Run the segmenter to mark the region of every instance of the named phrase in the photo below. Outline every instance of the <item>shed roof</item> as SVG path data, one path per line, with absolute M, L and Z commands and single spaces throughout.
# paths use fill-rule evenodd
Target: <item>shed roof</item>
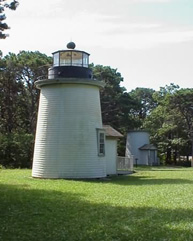
M 119 138 L 124 136 L 119 132 L 113 128 L 109 125 L 103 125 L 104 130 L 105 128 L 105 133 L 107 137 L 110 137 Z
M 142 146 L 138 149 L 143 150 L 157 150 L 157 148 L 152 144 L 146 144 Z

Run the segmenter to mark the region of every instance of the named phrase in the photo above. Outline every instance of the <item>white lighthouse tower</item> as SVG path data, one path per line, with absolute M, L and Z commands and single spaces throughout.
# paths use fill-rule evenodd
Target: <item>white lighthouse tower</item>
M 39 80 L 35 82 L 37 88 L 41 89 L 38 116 L 32 172 L 32 177 L 47 178 L 97 178 L 106 176 L 105 147 L 105 136 L 102 124 L 99 88 L 104 86 L 103 82 L 92 79 L 92 71 L 88 68 L 89 60 L 89 54 L 83 51 L 75 50 L 75 44 L 71 41 L 67 46 L 68 50 L 61 50 L 53 53 L 53 65 L 48 71 L 48 78 Z

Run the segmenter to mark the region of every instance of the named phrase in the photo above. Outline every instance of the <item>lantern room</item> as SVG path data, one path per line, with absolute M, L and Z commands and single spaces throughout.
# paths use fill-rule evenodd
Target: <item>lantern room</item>
M 89 54 L 86 52 L 78 50 L 75 50 L 75 43 L 71 42 L 67 44 L 67 50 L 60 50 L 53 53 L 53 65 L 48 71 L 48 77 L 49 79 L 62 78 L 87 78 L 91 79 L 92 77 L 92 72 L 90 68 L 89 70 Z

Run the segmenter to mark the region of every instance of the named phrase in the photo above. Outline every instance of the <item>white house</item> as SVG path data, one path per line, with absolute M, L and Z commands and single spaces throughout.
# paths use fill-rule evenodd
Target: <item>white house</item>
M 109 125 L 103 125 L 103 127 L 105 131 L 106 140 L 105 145 L 105 149 L 106 167 L 106 174 L 108 175 L 112 175 L 117 174 L 117 145 L 118 139 L 123 137 L 124 136 Z
M 146 131 L 144 130 L 138 130 L 134 131 L 129 131 L 127 135 L 126 148 L 126 156 L 133 156 L 134 164 L 137 165 L 159 165 L 159 161 L 157 157 L 157 148 L 152 144 L 150 144 L 149 135 L 150 134 Z

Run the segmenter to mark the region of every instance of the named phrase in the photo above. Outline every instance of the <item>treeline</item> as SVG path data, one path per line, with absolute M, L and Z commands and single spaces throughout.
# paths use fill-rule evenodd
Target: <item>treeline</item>
M 160 159 L 162 163 L 171 164 L 175 164 L 179 163 L 180 157 L 184 156 L 187 160 L 188 156 L 192 155 L 193 141 L 193 89 L 181 89 L 177 86 L 173 84 L 165 87 L 161 87 L 159 91 L 147 88 L 137 88 L 128 93 L 120 84 L 124 81 L 121 74 L 114 69 L 107 66 L 95 65 L 91 65 L 93 72 L 94 78 L 102 80 L 106 83 L 105 88 L 101 89 L 101 101 L 103 124 L 109 124 L 126 136 L 128 130 L 141 129 L 145 129 L 149 131 L 151 135 L 151 142 L 157 146 Z M 32 163 L 34 139 L 36 125 L 39 91 L 35 88 L 34 83 L 38 77 L 47 75 L 47 71 L 52 62 L 52 58 L 45 55 L 39 52 L 29 52 L 23 51 L 18 54 L 9 53 L 8 55 L 0 59 L 0 159 L 0 165 L 7 167 L 18 167 L 22 168 L 31 167 Z M 125 155 L 125 137 L 119 142 L 119 155 Z

